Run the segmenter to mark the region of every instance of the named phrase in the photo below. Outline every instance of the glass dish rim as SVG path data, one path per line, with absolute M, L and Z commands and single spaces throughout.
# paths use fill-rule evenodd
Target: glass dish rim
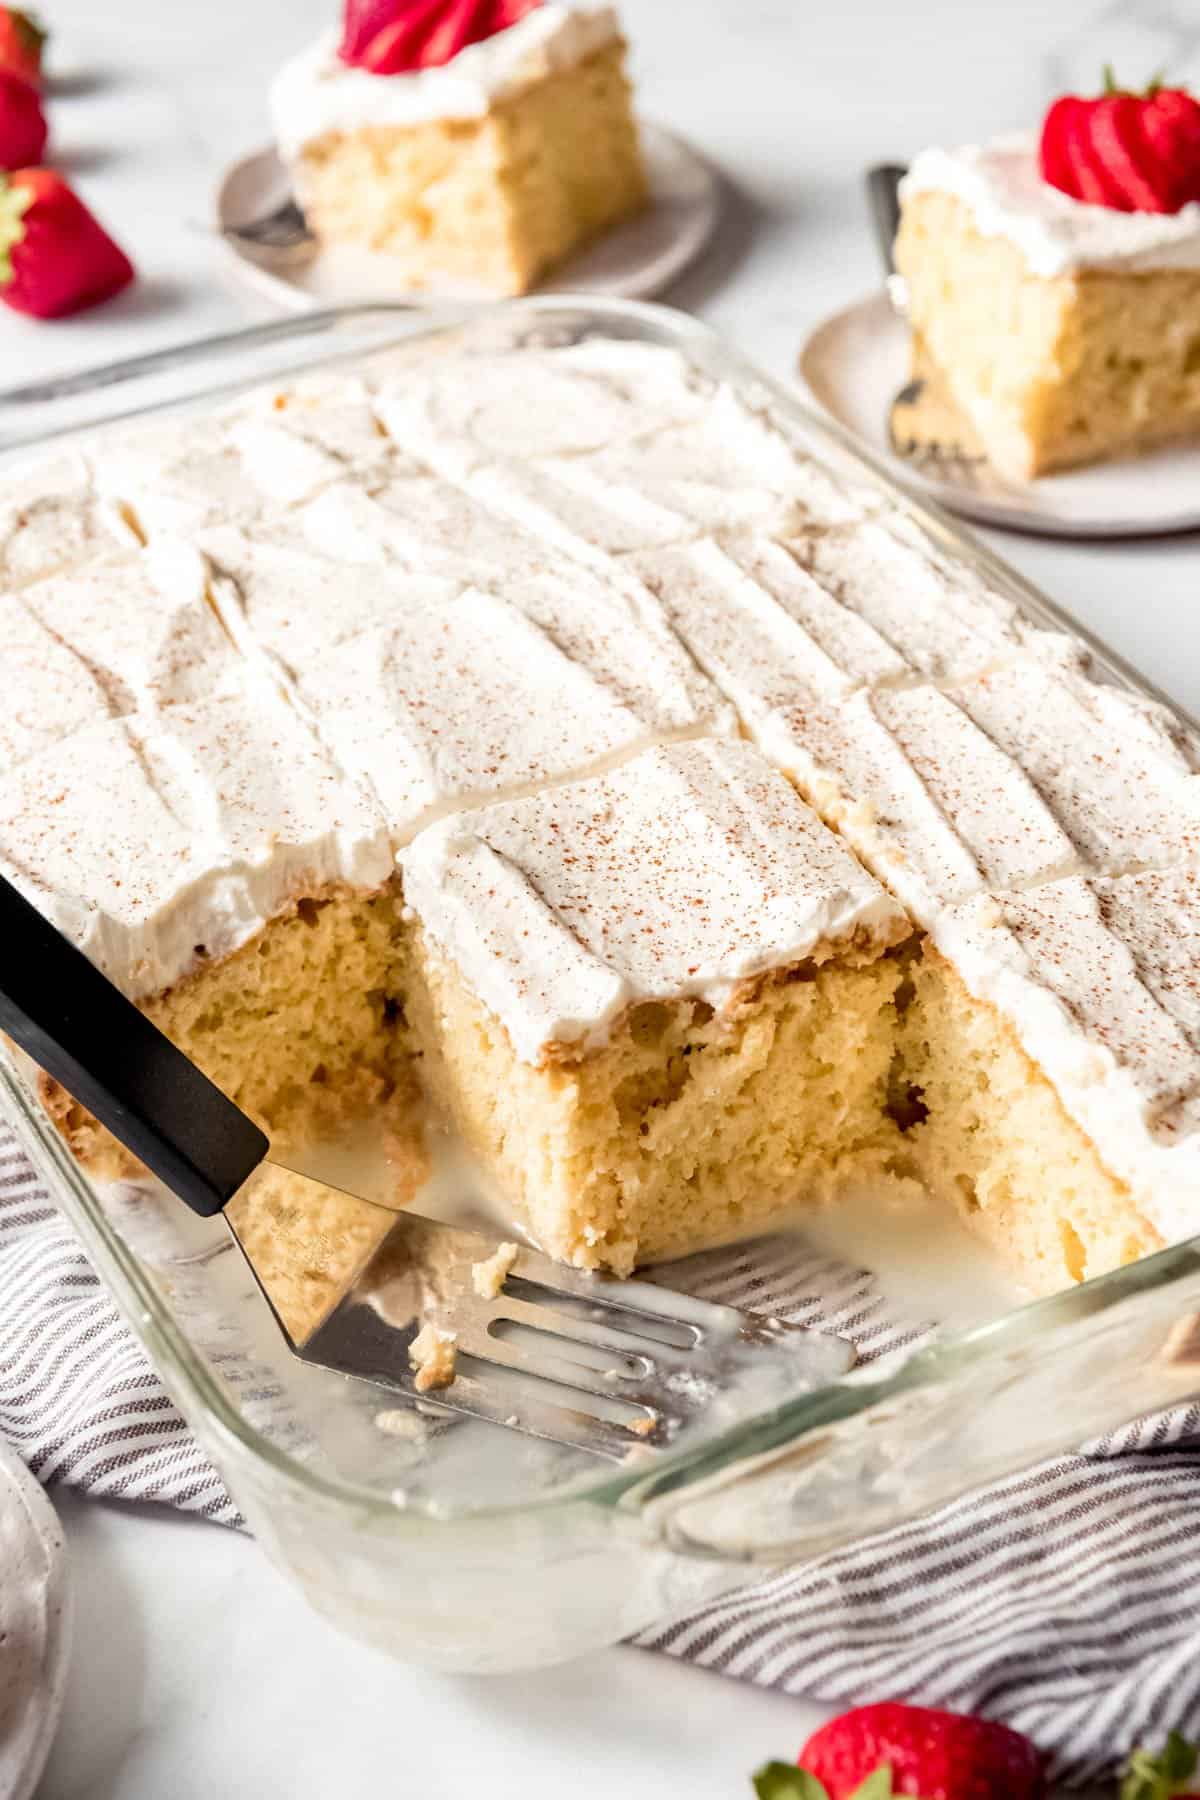
M 583 1478 L 545 1497 L 443 1512 L 427 1504 L 404 1503 L 344 1476 L 325 1473 L 279 1446 L 249 1421 L 203 1363 L 140 1262 L 100 1205 L 90 1178 L 73 1159 L 6 1048 L 0 1054 L 0 1087 L 9 1119 L 43 1179 L 72 1196 L 68 1214 L 96 1260 L 114 1298 L 147 1352 L 193 1400 L 210 1428 L 237 1454 L 267 1464 L 277 1477 L 325 1502 L 337 1502 L 401 1534 L 530 1518 L 583 1505 L 617 1508 L 676 1491 L 798 1442 L 811 1430 L 935 1383 L 971 1363 L 1022 1345 L 1046 1331 L 1098 1313 L 1195 1271 L 1200 1255 L 1200 1234 L 1060 1293 L 1018 1304 L 982 1324 L 937 1335 L 876 1374 L 871 1363 L 826 1386 L 731 1426 L 696 1446 L 658 1453 L 653 1466 L 601 1467 L 594 1482 Z M 1116 680 L 1160 702 L 1198 733 L 1200 723 L 1105 643 L 934 503 L 908 493 L 885 463 L 775 377 L 760 369 L 705 322 L 662 304 L 566 294 L 416 312 L 410 304 L 378 302 L 340 306 L 181 343 L 127 361 L 29 385 L 26 394 L 56 401 L 269 344 L 306 344 L 327 330 L 390 319 L 411 328 L 369 345 L 338 346 L 272 373 L 301 374 L 491 322 L 565 313 L 603 331 L 613 321 L 635 327 L 634 337 L 668 342 L 742 387 L 756 387 L 818 441 L 834 451 L 956 557 L 1006 587 L 1026 613 L 1083 641 Z M 194 390 L 0 443 L 0 466 L 62 440 L 226 397 L 273 378 L 261 371 L 204 384 Z

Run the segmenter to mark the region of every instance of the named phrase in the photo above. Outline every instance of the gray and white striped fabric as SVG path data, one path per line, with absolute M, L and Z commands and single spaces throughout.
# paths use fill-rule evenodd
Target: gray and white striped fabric
M 1194 1591 L 1200 1568 L 1200 1405 L 1135 1424 L 1081 1454 L 1056 1460 L 921 1520 L 733 1593 L 685 1620 L 641 1634 L 640 1645 L 764 1686 L 846 1705 L 890 1696 L 986 1713 L 1026 1730 L 1052 1755 L 1057 1775 L 1090 1780 L 1140 1742 L 1158 1744 L 1170 1726 L 1200 1736 L 1200 1614 Z M 41 1478 L 112 1497 L 159 1501 L 229 1525 L 241 1523 L 235 1507 L 17 1145 L 0 1123 L 0 1428 Z M 823 1294 L 820 1316 L 854 1338 L 867 1358 L 905 1341 L 866 1275 L 827 1261 L 797 1265 L 795 1244 L 714 1258 L 698 1285 L 711 1296 L 805 1320 L 816 1312 L 803 1295 Z
M 94 1272 L 77 1238 L 54 1206 L 8 1128 L 0 1122 L 0 1431 L 45 1485 L 58 1482 L 103 1496 L 161 1502 L 228 1524 L 240 1523 L 238 1511 Z

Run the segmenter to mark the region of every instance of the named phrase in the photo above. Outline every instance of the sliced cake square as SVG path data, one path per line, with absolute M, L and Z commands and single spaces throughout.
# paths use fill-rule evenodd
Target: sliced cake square
M 423 832 L 400 856 L 406 902 L 418 920 L 405 992 L 425 1084 L 536 1240 L 563 1261 L 622 1269 L 727 1239 L 820 1195 L 857 1170 L 882 1167 L 897 1138 L 885 1111 L 901 962 L 887 952 L 910 933 L 901 911 L 750 745 L 707 741 L 646 752 L 604 776 L 452 818 Z
M 390 1012 L 396 922 L 391 894 L 392 856 L 386 823 L 369 791 L 347 778 L 288 700 L 270 683 L 249 673 L 217 696 L 87 726 L 0 777 L 0 868 L 205 1071 L 276 1136 L 302 1136 L 385 1099 L 394 1081 L 396 1042 Z M 105 1160 L 99 1127 L 55 1089 L 54 1105 L 85 1160 Z

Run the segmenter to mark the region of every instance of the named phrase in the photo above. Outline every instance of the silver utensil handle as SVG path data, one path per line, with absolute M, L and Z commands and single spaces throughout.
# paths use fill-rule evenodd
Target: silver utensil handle
M 900 223 L 899 185 L 907 171 L 903 165 L 885 164 L 872 167 L 866 174 L 866 184 L 871 215 L 878 248 L 887 276 L 895 275 L 894 246 Z

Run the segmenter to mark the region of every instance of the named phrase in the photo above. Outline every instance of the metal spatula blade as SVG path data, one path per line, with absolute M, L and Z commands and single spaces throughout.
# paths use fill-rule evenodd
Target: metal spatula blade
M 856 1357 L 851 1345 L 835 1336 L 745 1314 L 642 1282 L 611 1280 L 563 1267 L 522 1247 L 496 1261 L 498 1241 L 409 1213 L 395 1213 L 272 1160 L 265 1135 L 6 880 L 0 877 L 0 933 L 7 950 L 0 981 L 0 1027 L 194 1211 L 206 1218 L 222 1214 L 293 1350 L 305 1360 L 412 1396 L 435 1395 L 438 1404 L 575 1448 L 620 1458 L 637 1446 L 663 1447 L 697 1416 L 732 1400 L 740 1413 L 774 1404 L 845 1372 Z M 277 1261 L 288 1234 L 331 1294 L 314 1323 L 289 1321 L 278 1290 L 255 1262 Z M 288 1226 L 255 1202 L 264 1179 L 284 1183 Z
M 324 1318 L 290 1342 L 303 1359 L 532 1435 L 610 1457 L 625 1457 L 634 1446 L 663 1447 L 723 1397 L 766 1398 L 772 1382 L 788 1398 L 843 1375 L 856 1359 L 852 1345 L 840 1337 L 672 1292 L 646 1281 L 619 1279 L 568 1268 L 527 1247 L 508 1245 L 497 1263 L 497 1239 L 407 1212 L 391 1216 L 384 1235 Z M 422 1336 L 446 1366 L 439 1372 L 420 1353 Z M 769 1383 L 762 1365 L 764 1355 L 773 1358 Z

